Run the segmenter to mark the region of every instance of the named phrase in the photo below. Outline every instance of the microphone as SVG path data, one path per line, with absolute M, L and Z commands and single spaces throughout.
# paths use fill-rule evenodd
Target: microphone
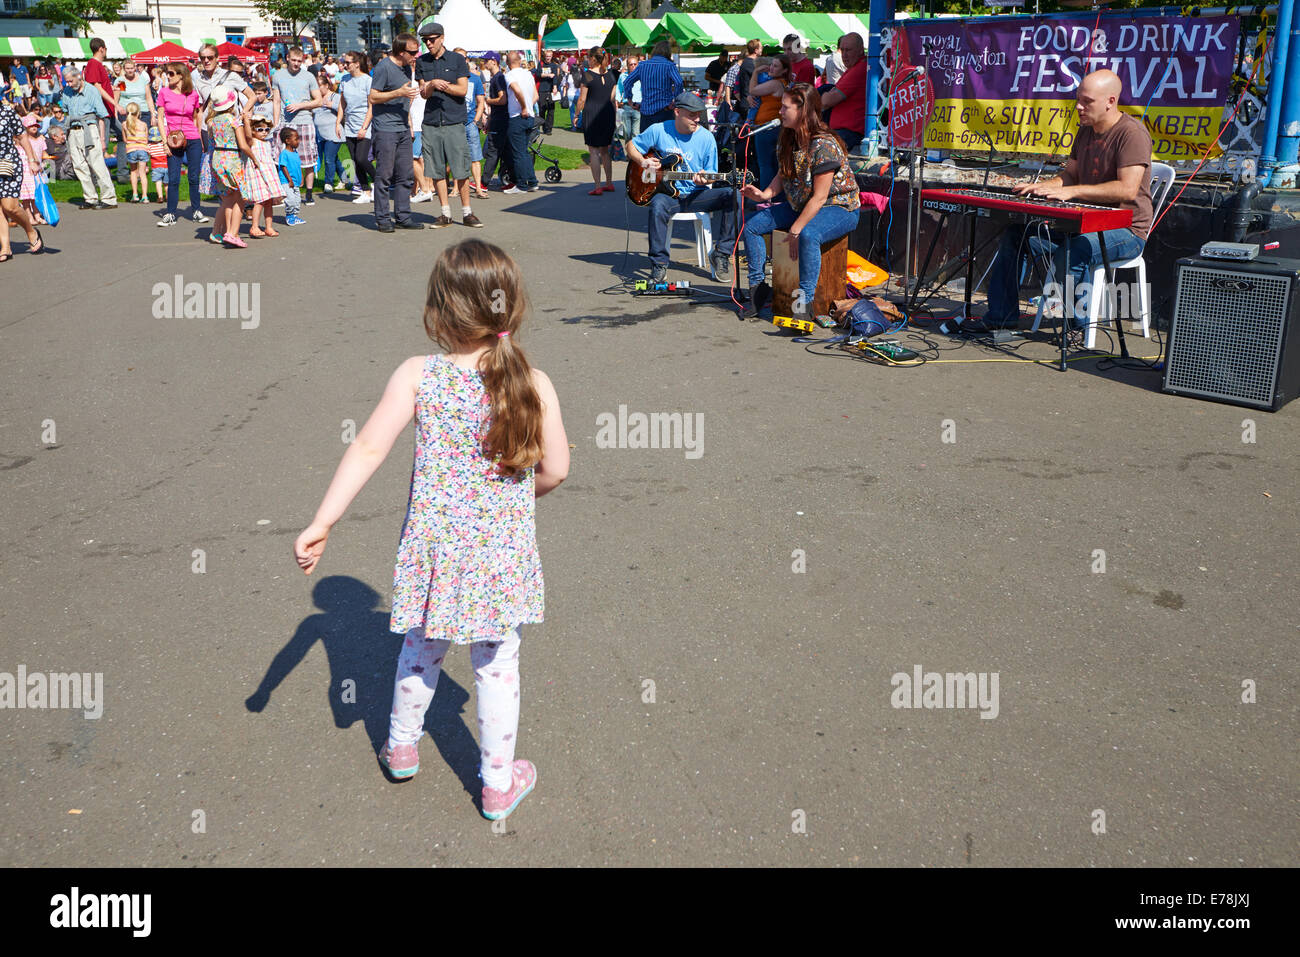
M 925 66 L 913 66 L 904 71 L 902 75 L 895 80 L 895 84 L 904 82 L 910 80 L 914 77 L 919 76 L 924 76 L 926 72 Z
M 779 126 L 781 125 L 781 120 L 778 117 L 765 123 L 755 128 L 751 129 L 749 135 L 754 135 Z

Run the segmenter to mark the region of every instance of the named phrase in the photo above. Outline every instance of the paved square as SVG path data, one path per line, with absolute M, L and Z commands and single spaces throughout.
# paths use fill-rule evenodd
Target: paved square
M 591 198 L 581 169 L 535 194 L 474 202 L 486 227 L 377 235 L 369 211 L 326 194 L 303 213 L 309 225 L 236 251 L 213 247 L 195 224 L 155 230 L 149 207 L 78 214 L 45 233 L 59 255 L 16 259 L 0 267 L 0 529 L 0 671 L 103 673 L 103 717 L 68 709 L 0 710 L 0 865 L 627 864 L 881 865 L 1291 865 L 1297 860 L 1297 402 L 1276 414 L 1161 395 L 1154 373 L 987 362 L 898 369 L 817 357 L 713 306 L 603 294 L 630 243 L 632 268 L 645 267 L 645 214 L 618 195 Z M 427 273 L 440 249 L 470 235 L 501 245 L 522 264 L 535 310 L 518 341 L 556 383 L 573 452 L 569 482 L 537 507 L 548 621 L 524 631 L 520 755 L 537 763 L 539 786 L 499 835 L 478 814 L 470 655 L 454 648 L 430 713 L 419 776 L 390 785 L 374 760 L 386 730 L 397 644 L 386 614 L 410 471 L 410 431 L 337 526 L 319 571 L 304 579 L 289 554 L 338 465 L 349 420 L 358 430 L 401 360 L 433 350 L 420 325 Z M 598 419 L 620 411 L 696 415 L 702 451 L 597 447 Z M 915 670 L 997 676 L 997 710 L 894 707 Z M 179 282 L 229 284 L 258 317 L 195 318 L 156 305 Z M 670 275 L 700 283 L 682 228 Z M 972 347 L 943 358 L 988 357 Z

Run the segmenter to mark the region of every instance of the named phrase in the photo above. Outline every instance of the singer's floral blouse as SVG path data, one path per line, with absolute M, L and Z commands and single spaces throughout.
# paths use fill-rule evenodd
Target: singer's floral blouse
M 826 205 L 836 205 L 852 211 L 858 210 L 860 206 L 859 188 L 849 164 L 847 155 L 834 136 L 825 134 L 814 137 L 806 149 L 794 151 L 794 178 L 784 179 L 784 190 L 790 204 L 796 211 L 801 210 L 813 193 L 813 176 L 833 170 L 835 173 Z

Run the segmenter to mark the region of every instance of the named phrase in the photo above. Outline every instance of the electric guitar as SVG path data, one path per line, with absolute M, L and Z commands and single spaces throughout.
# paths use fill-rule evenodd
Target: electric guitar
M 692 181 L 697 174 L 712 182 L 725 182 L 736 188 L 755 182 L 754 173 L 735 169 L 729 173 L 711 172 L 698 173 L 679 169 L 684 161 L 680 155 L 659 156 L 658 149 L 651 149 L 644 155 L 659 157 L 661 165 L 657 169 L 637 162 L 629 157 L 626 178 L 627 197 L 637 206 L 647 206 L 658 192 L 674 198 L 680 198 L 680 190 L 674 183 L 678 181 Z

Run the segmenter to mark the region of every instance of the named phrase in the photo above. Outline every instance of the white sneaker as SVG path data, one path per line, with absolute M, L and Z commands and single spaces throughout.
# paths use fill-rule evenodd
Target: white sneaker
M 211 219 L 198 210 L 195 210 L 191 217 L 194 223 L 204 224 L 210 222 Z
M 368 205 L 373 203 L 373 194 L 369 191 L 362 191 L 356 198 L 352 200 L 352 204 L 359 205 Z
M 528 192 L 528 190 L 522 189 L 516 185 L 512 185 L 509 189 L 504 190 L 505 195 L 522 194 Z
M 167 227 L 175 225 L 178 221 L 177 217 L 173 214 L 167 213 L 155 224 L 159 227 Z
M 411 198 L 410 202 L 414 204 L 417 203 L 430 202 L 433 198 L 433 193 L 426 191 L 422 191 L 414 194 Z
M 323 191 L 327 193 L 333 192 L 333 186 L 327 182 L 323 184 Z

